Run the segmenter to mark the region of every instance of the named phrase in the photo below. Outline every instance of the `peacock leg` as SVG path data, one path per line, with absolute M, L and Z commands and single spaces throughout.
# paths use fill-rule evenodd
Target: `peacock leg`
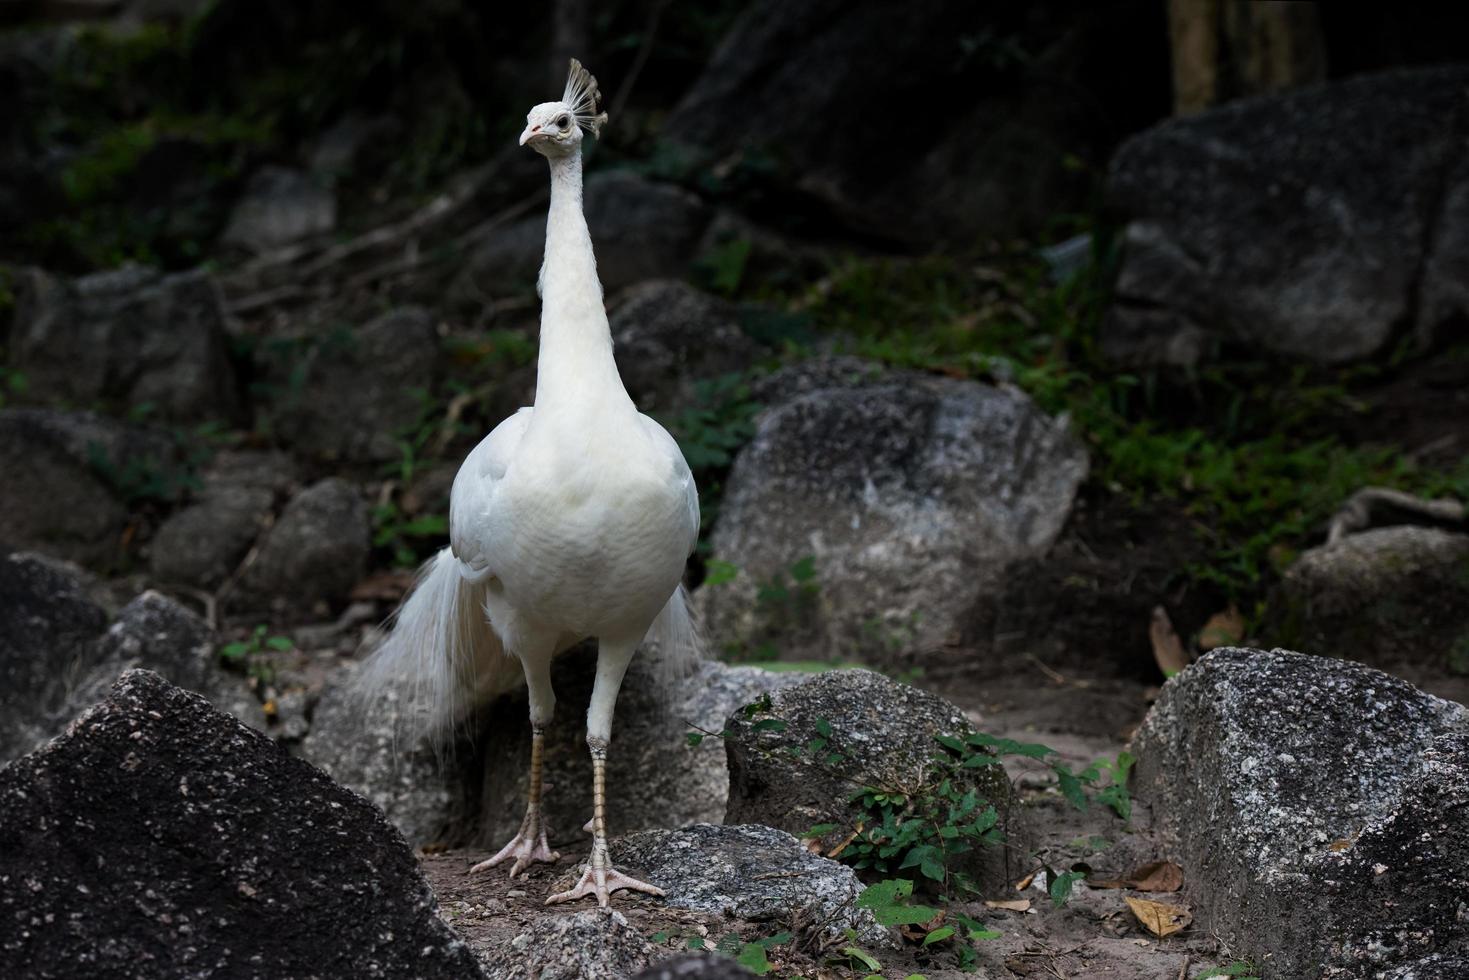
M 593 765 L 594 803 L 591 829 L 594 839 L 587 866 L 578 884 L 569 890 L 550 896 L 545 904 L 559 904 L 595 894 L 600 907 L 609 907 L 610 892 L 625 889 L 660 896 L 665 894 L 662 889 L 624 874 L 613 868 L 608 851 L 606 831 L 606 761 L 613 711 L 622 680 L 637 644 L 614 644 L 603 643 L 599 651 L 597 672 L 588 717 L 588 741 Z
M 550 655 L 542 657 L 522 657 L 528 688 L 532 729 L 532 748 L 527 809 L 518 833 L 495 855 L 471 868 L 470 873 L 482 871 L 514 858 L 509 877 L 513 878 L 533 862 L 553 863 L 559 859 L 559 853 L 550 849 L 547 839 L 547 823 L 541 809 L 543 745 L 543 726 L 549 722 L 554 711 L 555 700 L 549 677 Z

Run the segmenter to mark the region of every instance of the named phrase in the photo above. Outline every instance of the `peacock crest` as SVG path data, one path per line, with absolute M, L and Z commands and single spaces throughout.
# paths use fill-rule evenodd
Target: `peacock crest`
M 571 58 L 568 78 L 561 102 L 570 109 L 580 127 L 591 132 L 595 136 L 600 136 L 600 127 L 607 122 L 607 114 L 600 111 L 601 94 L 595 77 L 576 59 Z

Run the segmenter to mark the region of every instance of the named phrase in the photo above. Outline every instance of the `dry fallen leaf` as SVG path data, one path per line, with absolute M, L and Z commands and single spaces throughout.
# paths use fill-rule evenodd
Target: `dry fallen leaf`
M 1208 651 L 1219 647 L 1236 645 L 1244 639 L 1245 623 L 1244 618 L 1235 606 L 1231 605 L 1226 610 L 1212 615 L 1200 631 L 1198 643 L 1201 649 Z
M 1121 879 L 1097 879 L 1087 878 L 1086 883 L 1093 888 L 1124 888 L 1147 892 L 1174 892 L 1179 890 L 1183 883 L 1183 873 L 1181 868 L 1172 862 L 1164 861 L 1156 861 L 1136 867 Z
M 1035 872 L 1027 875 L 1014 885 L 1016 891 L 1023 891 L 1029 886 L 1035 877 Z
M 1188 926 L 1192 920 L 1191 912 L 1185 908 L 1164 903 L 1127 896 L 1124 900 L 1138 920 L 1150 932 L 1160 938 L 1179 932 Z
M 988 900 L 983 903 L 989 908 L 1023 912 L 1029 911 L 1031 907 L 1031 901 L 1028 899 L 1018 899 L 1016 900 L 1006 900 L 994 901 Z
M 1156 606 L 1152 613 L 1149 634 L 1155 660 L 1165 677 L 1171 677 L 1186 667 L 1189 661 L 1178 636 L 1165 609 L 1161 606 Z

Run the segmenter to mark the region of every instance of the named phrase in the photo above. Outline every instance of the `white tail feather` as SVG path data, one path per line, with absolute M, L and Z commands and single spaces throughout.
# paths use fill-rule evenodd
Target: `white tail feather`
M 442 738 L 479 703 L 522 682 L 520 662 L 505 655 L 502 644 L 489 623 L 484 608 L 484 584 L 467 581 L 450 549 L 445 548 L 422 566 L 415 588 L 396 614 L 392 631 L 352 678 L 353 692 L 363 702 L 381 708 L 396 699 L 399 735 L 414 742 L 425 737 Z
M 657 662 L 655 675 L 663 692 L 671 691 L 674 682 L 687 676 L 702 657 L 702 640 L 696 623 L 689 610 L 687 591 L 681 584 L 662 609 L 649 630 L 644 642 L 645 656 L 649 656 Z

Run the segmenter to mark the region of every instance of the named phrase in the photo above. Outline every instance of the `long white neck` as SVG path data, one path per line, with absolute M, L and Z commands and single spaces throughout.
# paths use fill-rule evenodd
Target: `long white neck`
M 567 156 L 550 158 L 551 192 L 544 259 L 540 277 L 542 310 L 535 407 L 565 407 L 580 404 L 603 411 L 610 403 L 632 405 L 620 380 L 612 352 L 612 342 L 592 245 L 583 210 L 581 153 L 579 148 Z

